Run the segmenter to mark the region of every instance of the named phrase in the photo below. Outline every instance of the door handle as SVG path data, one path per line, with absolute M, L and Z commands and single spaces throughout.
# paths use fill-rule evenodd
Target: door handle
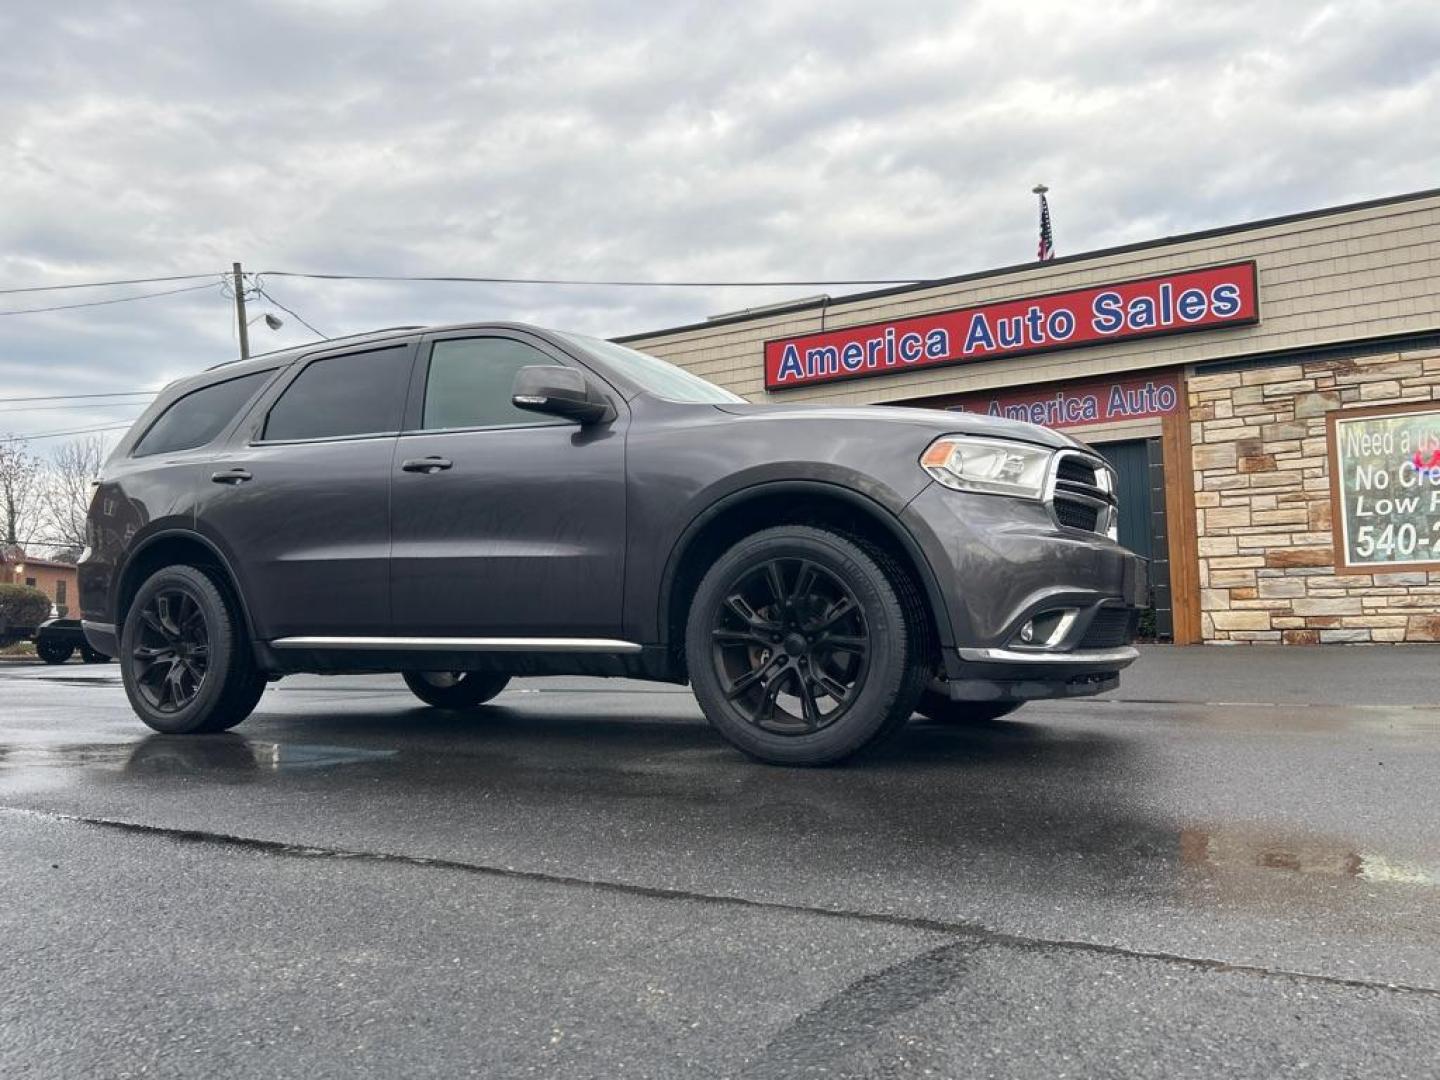
M 429 456 L 424 458 L 404 460 L 401 465 L 402 471 L 428 474 L 451 469 L 453 464 L 449 459 L 438 456 Z
M 212 482 L 235 485 L 253 479 L 252 474 L 244 468 L 237 467 L 232 469 L 213 473 L 211 477 Z

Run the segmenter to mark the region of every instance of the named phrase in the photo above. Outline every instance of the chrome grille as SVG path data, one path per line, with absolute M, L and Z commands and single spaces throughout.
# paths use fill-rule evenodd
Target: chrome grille
M 1101 457 L 1067 449 L 1060 452 L 1054 465 L 1047 502 L 1058 525 L 1115 537 L 1117 517 L 1114 476 L 1110 467 Z

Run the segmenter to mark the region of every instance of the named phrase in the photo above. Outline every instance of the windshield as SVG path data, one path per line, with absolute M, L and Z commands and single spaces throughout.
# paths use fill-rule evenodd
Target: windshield
M 561 335 L 582 348 L 596 354 L 619 373 L 630 379 L 652 395 L 672 402 L 702 404 L 744 403 L 744 399 L 680 368 L 657 358 L 609 341 L 584 335 L 566 333 Z

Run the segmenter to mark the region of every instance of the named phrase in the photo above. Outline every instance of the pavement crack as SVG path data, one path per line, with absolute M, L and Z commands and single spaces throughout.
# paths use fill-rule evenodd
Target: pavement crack
M 1036 952 L 1061 951 L 1160 962 L 1206 972 L 1283 979 L 1312 984 L 1440 999 L 1440 988 L 1310 972 L 1072 939 L 1034 937 L 997 931 L 976 922 L 828 907 L 566 875 L 436 857 L 302 844 L 205 830 L 189 829 L 22 807 L 0 806 L 0 813 L 171 840 L 252 851 L 280 857 L 327 859 L 399 865 L 576 888 L 662 901 L 691 903 L 865 923 L 948 935 L 973 945 L 984 944 Z

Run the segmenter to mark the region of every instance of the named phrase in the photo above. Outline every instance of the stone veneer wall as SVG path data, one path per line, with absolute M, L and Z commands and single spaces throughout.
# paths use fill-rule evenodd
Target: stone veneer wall
M 1331 530 L 1332 510 L 1324 414 L 1333 409 L 1440 399 L 1440 351 L 1427 351 L 1312 362 L 1190 377 L 1187 385 L 1191 415 L 1203 639 L 1209 642 L 1278 642 L 1291 643 L 1440 641 L 1440 571 L 1335 575 Z

